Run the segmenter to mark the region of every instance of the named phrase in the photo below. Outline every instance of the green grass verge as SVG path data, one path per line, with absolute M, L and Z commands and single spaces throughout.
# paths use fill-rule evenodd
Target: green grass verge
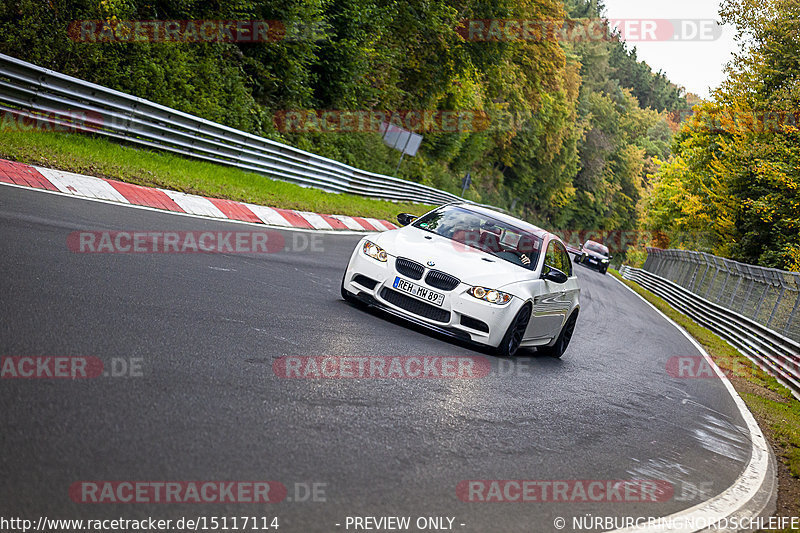
M 281 208 L 304 210 L 321 213 L 372 217 L 394 221 L 399 212 L 422 214 L 430 210 L 432 206 L 373 200 L 353 195 L 329 193 L 288 183 L 230 167 L 185 158 L 163 152 L 154 152 L 117 144 L 103 138 L 62 132 L 49 132 L 34 130 L 14 130 L 2 129 L 0 133 L 0 158 L 142 185 L 158 187 L 211 197 L 224 198 Z
M 666 301 L 635 283 L 625 279 L 615 270 L 608 271 L 635 291 L 686 330 L 703 346 L 719 367 L 732 377 L 732 382 L 761 426 L 765 430 L 778 458 L 787 468 L 795 483 L 800 479 L 800 402 L 792 396 L 791 392 L 774 378 L 759 368 L 726 341 L 672 307 Z

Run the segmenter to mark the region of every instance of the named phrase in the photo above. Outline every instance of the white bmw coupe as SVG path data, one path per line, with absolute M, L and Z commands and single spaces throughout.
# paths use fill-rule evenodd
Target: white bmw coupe
M 516 218 L 475 205 L 456 203 L 440 207 L 418 218 L 407 214 L 398 215 L 398 222 L 405 227 L 368 236 L 361 240 L 353 252 L 342 281 L 341 292 L 343 299 L 355 304 L 365 303 L 446 334 L 494 348 L 499 355 L 512 356 L 522 347 L 532 347 L 556 357 L 563 355 L 573 334 L 579 310 L 579 286 L 566 247 L 557 236 Z

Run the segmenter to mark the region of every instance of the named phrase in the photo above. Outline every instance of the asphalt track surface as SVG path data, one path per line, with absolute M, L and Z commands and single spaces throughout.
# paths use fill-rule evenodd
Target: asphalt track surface
M 94 356 L 103 360 L 141 358 L 142 377 L 81 379 L 0 379 L 0 516 L 79 518 L 215 516 L 277 516 L 283 532 L 345 531 L 346 516 L 453 516 L 455 531 L 553 531 L 557 516 L 662 516 L 688 508 L 728 488 L 741 472 L 751 453 L 748 432 L 731 398 L 719 379 L 675 379 L 665 370 L 669 357 L 698 355 L 691 343 L 654 311 L 610 277 L 579 266 L 582 310 L 571 346 L 561 361 L 528 352 L 513 360 L 503 360 L 388 317 L 347 304 L 338 296 L 341 277 L 358 235 L 313 235 L 315 246 L 269 254 L 82 254 L 69 251 L 66 236 L 77 230 L 243 230 L 247 226 L 131 208 L 0 186 L 0 303 L 0 356 Z M 69 485 L 80 480 L 278 480 L 288 487 L 291 500 L 296 483 L 324 483 L 324 501 L 268 504 L 78 504 L 68 497 Z M 297 355 L 487 356 L 493 371 L 482 379 L 286 379 L 274 375 L 272 364 L 278 357 Z M 458 481 L 473 479 L 586 480 L 654 479 L 672 483 L 675 496 L 660 503 L 594 502 L 469 503 L 458 500 Z M 312 239 L 311 234 L 284 233 L 286 241 Z

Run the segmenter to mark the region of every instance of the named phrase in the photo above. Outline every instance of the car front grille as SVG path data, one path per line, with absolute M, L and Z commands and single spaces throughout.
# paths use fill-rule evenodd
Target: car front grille
M 395 263 L 396 270 L 401 274 L 415 280 L 421 279 L 425 268 L 422 264 L 398 256 Z
M 409 312 L 438 322 L 446 323 L 450 321 L 451 312 L 445 310 L 421 301 L 388 288 L 384 287 L 380 294 L 381 298 L 388 302 Z
M 432 270 L 426 275 L 425 281 L 427 284 L 438 289 L 446 291 L 450 291 L 456 288 L 460 284 L 460 280 L 453 276 L 438 270 Z

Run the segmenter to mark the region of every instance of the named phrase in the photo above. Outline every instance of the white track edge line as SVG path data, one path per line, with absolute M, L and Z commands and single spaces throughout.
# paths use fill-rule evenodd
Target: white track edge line
M 743 471 L 733 484 L 724 491 L 716 496 L 685 510 L 661 517 L 662 526 L 634 527 L 615 530 L 608 533 L 622 533 L 645 532 L 650 533 L 679 531 L 685 533 L 692 533 L 705 530 L 743 509 L 764 486 L 768 473 L 774 475 L 773 453 L 754 417 L 731 383 L 698 341 L 691 336 L 686 330 L 617 277 L 611 277 L 649 306 L 687 338 L 706 360 L 722 382 L 732 397 L 749 431 L 752 449 L 750 459 Z M 705 524 L 705 527 L 683 528 L 677 529 L 668 527 L 669 521 L 674 524 L 691 523 Z

